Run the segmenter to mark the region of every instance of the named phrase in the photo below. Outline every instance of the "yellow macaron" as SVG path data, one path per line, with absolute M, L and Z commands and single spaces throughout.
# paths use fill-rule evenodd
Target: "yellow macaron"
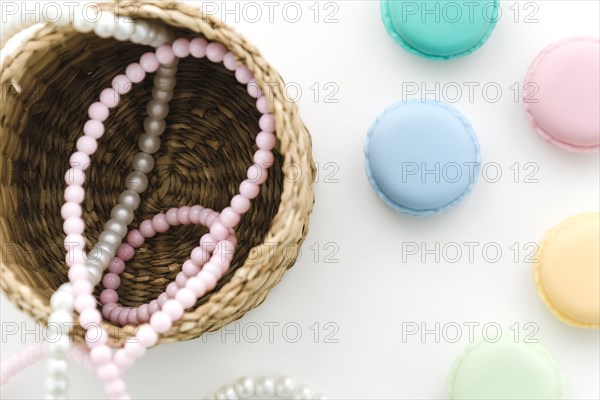
M 534 281 L 539 295 L 556 318 L 565 323 L 579 328 L 600 328 L 600 213 L 585 213 L 568 218 L 553 228 L 546 234 L 539 247 L 533 272 Z

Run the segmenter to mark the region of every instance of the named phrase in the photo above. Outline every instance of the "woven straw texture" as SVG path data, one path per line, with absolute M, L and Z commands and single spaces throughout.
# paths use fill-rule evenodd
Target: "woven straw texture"
M 7 56 L 1 70 L 2 106 L 0 113 L 0 202 L 1 286 L 4 293 L 16 306 L 44 324 L 50 311 L 49 299 L 54 290 L 68 279 L 60 211 L 63 202 L 64 176 L 76 140 L 82 133 L 88 106 L 95 101 L 102 88 L 109 87 L 113 77 L 151 48 L 77 33 L 71 26 L 62 28 L 48 25 L 38 30 L 15 52 Z M 239 244 L 230 271 L 212 292 L 204 297 L 162 336 L 159 343 L 188 340 L 218 329 L 260 304 L 289 267 L 294 263 L 307 232 L 307 224 L 314 200 L 313 184 L 315 173 L 311 153 L 311 138 L 299 117 L 296 106 L 283 94 L 284 83 L 253 46 L 228 26 L 184 4 L 168 2 L 139 2 L 136 7 L 102 6 L 124 16 L 161 22 L 179 36 L 194 37 L 200 33 L 210 40 L 222 42 L 248 66 L 262 88 L 267 82 L 272 95 L 270 106 L 276 120 L 278 143 L 269 178 L 237 229 Z M 174 207 L 197 204 L 219 210 L 227 206 L 252 163 L 255 136 L 260 131 L 254 102 L 228 69 L 205 60 L 189 59 L 181 60 L 161 150 L 155 155 L 156 165 L 131 229 L 144 219 Z M 86 198 L 83 205 L 88 249 L 99 234 L 122 190 L 134 156 L 152 86 L 152 75 L 127 94 L 106 122 L 106 132 L 88 170 Z M 175 276 L 205 230 L 199 226 L 174 228 L 149 240 L 127 264 L 119 293 L 121 305 L 132 306 L 155 299 Z M 133 327 L 120 328 L 104 321 L 111 343 L 118 346 L 135 331 Z M 82 340 L 82 329 L 76 329 L 75 340 Z

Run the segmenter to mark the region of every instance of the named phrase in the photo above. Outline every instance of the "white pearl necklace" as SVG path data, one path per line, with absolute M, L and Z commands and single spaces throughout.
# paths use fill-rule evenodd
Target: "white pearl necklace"
M 244 377 L 240 378 L 232 384 L 221 387 L 215 392 L 205 397 L 204 400 L 226 400 L 249 399 L 263 399 L 267 398 L 274 399 L 307 399 L 324 400 L 330 398 L 323 394 L 314 394 L 307 386 L 301 385 L 297 385 L 295 381 L 289 377 L 285 376 L 277 378 L 265 376 L 255 380 L 248 377 Z

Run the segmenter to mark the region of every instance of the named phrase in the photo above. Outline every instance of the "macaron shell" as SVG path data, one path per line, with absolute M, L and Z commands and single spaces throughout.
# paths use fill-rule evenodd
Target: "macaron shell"
M 381 199 L 390 206 L 400 212 L 413 215 L 427 215 L 441 212 L 458 203 L 472 190 L 480 171 L 480 157 L 478 141 L 468 121 L 454 108 L 442 103 L 412 101 L 397 103 L 386 109 L 370 128 L 365 146 L 365 166 L 368 178 Z M 430 173 L 423 177 L 426 170 L 436 170 L 442 175 L 439 179 Z M 415 168 L 419 171 L 414 174 L 408 174 L 408 167 Z
M 505 332 L 502 338 L 496 343 L 480 340 L 472 344 L 458 357 L 451 370 L 448 383 L 448 394 L 450 399 L 475 399 L 479 400 L 492 399 L 504 400 L 515 399 L 562 399 L 564 395 L 564 380 L 561 373 L 552 357 L 541 345 L 534 343 L 515 342 L 512 332 L 509 334 Z
M 448 2 L 437 0 L 425 2 L 416 2 L 408 0 L 381 0 L 381 13 L 383 22 L 389 35 L 406 50 L 423 57 L 434 59 L 448 59 L 468 55 L 482 46 L 492 33 L 498 17 L 498 0 L 478 0 L 466 3 L 456 2 Z M 429 14 L 428 11 L 436 10 L 436 6 L 438 11 Z
M 566 220 L 548 232 L 539 248 L 534 269 L 534 281 L 539 295 L 556 318 L 570 325 L 582 328 L 600 328 L 600 219 L 598 213 L 590 213 L 577 215 Z
M 532 64 L 525 79 L 524 92 L 524 104 L 529 121 L 540 135 L 555 146 L 572 151 L 585 152 L 597 151 L 600 146 L 600 42 L 598 38 L 586 37 L 577 37 L 563 40 L 546 47 L 536 58 Z

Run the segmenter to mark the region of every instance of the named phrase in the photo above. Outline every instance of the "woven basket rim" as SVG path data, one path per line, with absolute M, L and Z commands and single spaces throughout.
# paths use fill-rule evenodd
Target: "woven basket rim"
M 264 60 L 257 49 L 231 28 L 212 16 L 203 14 L 201 10 L 179 2 L 157 2 L 137 1 L 139 6 L 132 18 L 137 19 L 153 19 L 175 28 L 183 29 L 204 35 L 207 39 L 222 43 L 231 51 L 251 70 L 259 86 L 263 89 L 265 83 L 275 81 L 279 85 L 270 85 L 273 101 L 270 106 L 276 121 L 276 131 L 280 151 L 284 158 L 283 165 L 298 164 L 304 176 L 299 180 L 284 179 L 279 208 L 262 243 L 251 250 L 250 254 L 266 250 L 265 243 L 302 243 L 307 233 L 308 221 L 314 201 L 313 187 L 315 174 L 310 135 L 299 118 L 296 105 L 289 101 L 283 92 L 285 86 L 279 75 Z M 238 318 L 262 302 L 271 288 L 280 280 L 283 274 L 296 260 L 281 260 L 275 275 L 269 275 L 268 281 L 257 283 L 257 289 L 262 290 L 256 304 L 240 304 L 233 301 L 243 284 L 256 280 L 256 273 L 268 265 L 269 259 L 250 263 L 246 262 L 236 270 L 231 280 L 209 297 L 207 302 L 195 309 L 187 312 L 182 320 L 175 324 L 169 332 L 161 337 L 160 343 L 192 339 L 208 331 L 213 331 Z M 48 301 L 35 293 L 1 258 L 0 265 L 2 290 L 11 302 L 40 322 L 45 323 L 50 310 Z M 36 26 L 15 40 L 20 40 L 20 46 L 14 54 L 3 54 L 3 62 L 0 71 L 0 83 L 5 83 L 6 79 L 18 74 L 18 66 L 24 64 L 34 53 L 27 47 L 38 41 L 52 41 L 53 37 L 63 35 L 66 39 L 77 34 L 71 27 L 61 28 L 51 26 Z M 104 327 L 109 329 L 112 345 L 121 345 L 132 332 L 103 322 Z M 225 307 L 238 307 L 235 311 L 224 317 L 218 314 Z M 106 10 L 115 10 L 114 3 L 102 3 L 101 7 Z M 118 15 L 125 15 L 127 7 L 116 7 Z M 0 199 L 6 195 L 4 186 L 0 185 Z M 4 162 L 5 155 L 0 151 L 0 162 Z M 0 220 L 4 215 L 3 207 L 0 211 Z M 118 1 L 120 5 L 131 1 Z M 76 339 L 81 340 L 80 335 L 76 335 Z M 4 237 L 6 232 L 0 229 Z

